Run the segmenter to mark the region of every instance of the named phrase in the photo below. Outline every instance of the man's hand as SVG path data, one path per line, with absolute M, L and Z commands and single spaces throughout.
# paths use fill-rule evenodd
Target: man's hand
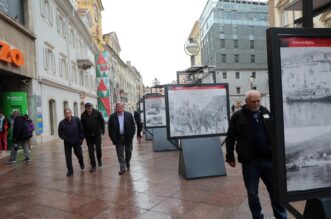
M 228 163 L 231 167 L 235 168 L 233 167 L 236 167 L 236 162 L 234 161 L 229 161 Z

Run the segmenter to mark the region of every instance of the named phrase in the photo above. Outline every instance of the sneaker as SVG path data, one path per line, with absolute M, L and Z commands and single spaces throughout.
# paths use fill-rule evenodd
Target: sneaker
M 73 175 L 73 171 L 68 171 L 67 174 L 68 177 Z
M 30 158 L 26 158 L 22 161 L 29 162 L 32 160 Z
M 9 160 L 4 162 L 6 164 L 11 164 L 16 163 L 16 160 Z
M 101 167 L 102 167 L 103 164 L 102 161 L 98 161 L 98 166 Z
M 128 161 L 126 164 L 127 169 L 129 170 L 130 168 L 130 163 Z
M 125 173 L 126 171 L 125 170 L 121 170 L 120 172 L 119 170 L 119 175 L 121 175 Z
M 89 172 L 95 172 L 96 171 L 96 167 L 92 167 Z
M 81 163 L 80 166 L 81 169 L 83 170 L 85 167 L 84 163 Z

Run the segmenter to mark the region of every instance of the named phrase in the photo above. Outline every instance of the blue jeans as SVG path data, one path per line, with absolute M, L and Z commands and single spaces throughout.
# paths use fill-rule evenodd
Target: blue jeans
M 287 214 L 286 209 L 281 205 L 274 201 L 273 200 L 273 194 L 272 171 L 272 159 L 262 159 L 260 160 L 253 160 L 247 163 L 242 164 L 242 170 L 244 181 L 248 196 L 249 207 L 251 211 L 252 215 L 254 219 L 263 219 L 264 217 L 261 211 L 262 210 L 259 199 L 258 194 L 259 181 L 261 177 L 268 191 L 271 201 L 273 212 L 276 219 L 287 219 Z

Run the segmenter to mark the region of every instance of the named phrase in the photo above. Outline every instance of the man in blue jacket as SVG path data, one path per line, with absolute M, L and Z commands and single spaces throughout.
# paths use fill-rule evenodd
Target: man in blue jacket
M 116 112 L 109 116 L 108 125 L 109 136 L 116 147 L 116 150 L 120 167 L 119 176 L 125 173 L 127 169 L 130 169 L 130 162 L 132 154 L 132 145 L 133 139 L 135 132 L 135 124 L 134 119 L 131 113 L 124 111 L 124 107 L 123 103 L 116 103 Z
M 84 163 L 82 150 L 81 145 L 83 142 L 84 136 L 83 127 L 81 122 L 79 118 L 77 117 L 72 116 L 72 112 L 70 109 L 66 109 L 65 108 L 64 113 L 65 118 L 59 123 L 58 130 L 58 134 L 60 138 L 64 140 L 64 146 L 66 161 L 68 172 L 67 171 L 67 176 L 69 176 L 73 175 L 72 156 L 72 147 L 74 150 L 74 152 L 79 161 L 80 167 L 82 169 L 84 169 Z

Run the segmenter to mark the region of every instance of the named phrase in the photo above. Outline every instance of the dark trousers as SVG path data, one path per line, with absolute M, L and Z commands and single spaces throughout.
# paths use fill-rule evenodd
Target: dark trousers
M 80 164 L 82 164 L 84 163 L 83 159 L 83 155 L 81 146 L 79 142 L 75 144 L 71 144 L 66 142 L 64 144 L 65 155 L 68 172 L 73 172 L 72 159 L 72 148 L 74 149 L 74 153 L 78 159 Z
M 89 155 L 90 161 L 92 167 L 96 167 L 96 163 L 94 150 L 96 149 L 96 154 L 98 162 L 101 162 L 102 155 L 101 144 L 101 135 L 99 134 L 100 135 L 90 136 L 86 136 L 86 140 L 88 148 Z
M 273 212 L 276 219 L 287 219 L 287 214 L 286 209 L 281 205 L 274 201 L 273 200 L 273 195 L 272 172 L 272 159 L 263 159 L 261 160 L 253 160 L 248 163 L 242 164 L 242 170 L 244 181 L 248 196 L 249 207 L 251 211 L 252 215 L 254 219 L 263 219 L 264 217 L 261 211 L 262 210 L 259 199 L 258 194 L 259 181 L 261 177 L 268 191 L 271 201 Z
M 139 124 L 138 126 L 137 124 L 137 137 L 141 137 L 142 125 L 143 124 Z
M 118 159 L 120 166 L 120 170 L 126 170 L 126 167 L 128 163 L 129 165 L 132 155 L 132 151 L 133 147 L 131 143 L 131 145 L 127 145 L 126 146 L 124 137 L 121 137 L 121 140 L 119 145 L 116 145 L 116 150 Z

